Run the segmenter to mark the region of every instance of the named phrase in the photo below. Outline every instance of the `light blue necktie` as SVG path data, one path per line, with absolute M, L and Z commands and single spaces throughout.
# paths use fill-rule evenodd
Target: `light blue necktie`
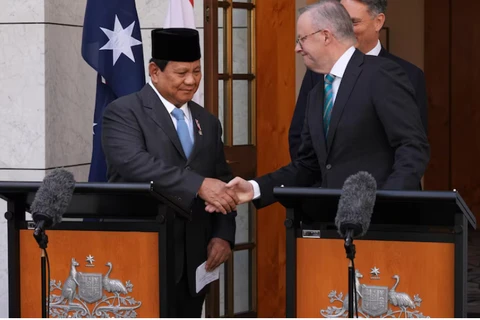
M 182 146 L 182 147 L 187 158 L 188 158 L 191 152 L 193 147 L 193 143 L 190 136 L 188 126 L 185 120 L 185 116 L 183 110 L 179 109 L 180 108 L 175 108 L 172 112 L 172 114 L 175 118 L 177 121 L 177 133 L 181 142 Z
M 327 137 L 329 128 L 332 111 L 334 102 L 333 95 L 333 88 L 332 84 L 335 78 L 335 76 L 331 74 L 327 74 L 325 78 L 324 85 L 324 108 L 323 119 L 325 138 Z

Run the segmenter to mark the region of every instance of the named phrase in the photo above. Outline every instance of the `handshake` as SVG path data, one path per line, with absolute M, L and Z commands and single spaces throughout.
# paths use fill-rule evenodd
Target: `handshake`
M 217 179 L 209 178 L 205 178 L 199 190 L 198 194 L 205 202 L 206 206 L 205 210 L 210 213 L 217 212 L 225 214 L 236 210 L 236 205 L 246 203 L 252 200 L 254 195 L 254 191 L 251 183 L 239 177 L 235 177 L 228 184 Z

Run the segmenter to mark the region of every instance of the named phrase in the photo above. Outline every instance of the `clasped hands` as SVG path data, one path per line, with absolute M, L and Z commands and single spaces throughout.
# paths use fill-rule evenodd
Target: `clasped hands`
M 236 210 L 236 205 L 246 203 L 252 200 L 254 195 L 253 186 L 247 181 L 237 176 L 228 183 L 216 179 L 206 178 L 202 184 L 199 191 L 199 195 L 205 202 L 206 206 L 205 210 L 210 213 L 217 212 L 225 214 Z

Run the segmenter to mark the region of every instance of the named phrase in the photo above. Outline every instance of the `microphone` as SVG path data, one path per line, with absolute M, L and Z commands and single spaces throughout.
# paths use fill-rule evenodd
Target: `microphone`
M 356 251 L 353 241 L 354 237 L 365 235 L 369 227 L 376 197 L 376 181 L 372 175 L 365 171 L 361 171 L 356 174 L 350 176 L 345 180 L 339 202 L 335 221 L 339 234 L 345 239 L 344 246 L 346 253 L 346 257 L 350 260 L 348 270 L 348 316 L 352 319 L 356 309 L 358 315 L 357 298 L 358 300 L 355 278 L 355 267 L 354 262 Z
M 339 234 L 346 239 L 352 240 L 352 238 L 365 235 L 369 227 L 376 197 L 376 190 L 377 186 L 375 178 L 369 172 L 361 171 L 356 174 L 350 176 L 345 180 L 339 202 L 335 221 Z
M 63 169 L 55 169 L 45 177 L 36 193 L 33 201 L 30 207 L 30 211 L 33 219 L 36 224 L 36 228 L 34 230 L 34 237 L 38 240 L 46 229 L 51 227 L 58 223 L 60 223 L 63 215 L 69 206 L 73 193 L 75 185 L 75 181 L 72 173 Z

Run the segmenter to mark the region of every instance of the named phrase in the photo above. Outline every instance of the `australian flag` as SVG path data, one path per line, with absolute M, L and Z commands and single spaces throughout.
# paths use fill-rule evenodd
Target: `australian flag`
M 134 0 L 87 0 L 83 31 L 82 50 L 82 57 L 97 73 L 96 99 L 93 126 L 93 147 L 89 177 L 89 182 L 103 182 L 107 180 L 106 173 L 106 164 L 101 142 L 102 119 L 103 111 L 108 104 L 119 97 L 138 91 L 145 85 L 145 78 L 142 41 L 139 21 Z

